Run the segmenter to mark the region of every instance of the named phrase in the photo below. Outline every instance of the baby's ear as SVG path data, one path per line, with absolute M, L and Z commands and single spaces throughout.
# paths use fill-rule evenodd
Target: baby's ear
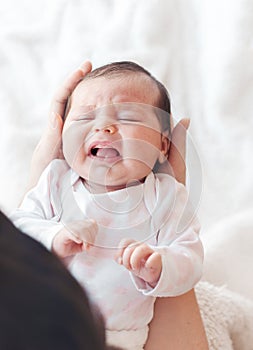
M 166 131 L 162 133 L 161 138 L 161 150 L 159 154 L 158 160 L 160 164 L 162 164 L 167 160 L 168 156 L 169 147 L 170 147 L 169 133 L 170 132 Z

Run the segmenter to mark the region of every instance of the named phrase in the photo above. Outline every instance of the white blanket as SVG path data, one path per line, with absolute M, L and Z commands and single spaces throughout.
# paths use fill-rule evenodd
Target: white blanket
M 0 186 L 0 206 L 7 214 L 18 204 L 26 184 L 32 152 L 46 123 L 50 102 L 54 92 L 66 75 L 86 59 L 91 59 L 95 67 L 116 60 L 134 60 L 148 69 L 167 86 L 171 95 L 173 112 L 176 119 L 186 116 L 191 118 L 191 134 L 195 143 L 195 152 L 191 146 L 188 157 L 189 173 L 188 182 L 195 203 L 199 208 L 207 254 L 207 266 L 205 272 L 206 279 L 219 284 L 227 283 L 232 290 L 253 297 L 253 287 L 248 268 L 253 265 L 253 259 L 245 249 L 253 244 L 253 224 L 249 219 L 243 247 L 240 236 L 245 230 L 244 217 L 252 217 L 251 213 L 253 194 L 252 178 L 253 170 L 252 154 L 253 146 L 253 68 L 252 59 L 253 5 L 251 0 L 206 0 L 138 0 L 52 0 L 10 0 L 1 3 L 0 12 L 1 29 L 0 34 L 0 151 L 1 163 Z M 235 214 L 238 218 L 233 235 L 234 239 L 230 240 L 229 233 Z M 226 241 L 226 250 L 222 261 L 223 233 Z M 216 235 L 217 241 L 213 239 L 214 232 L 220 232 Z M 215 257 L 219 250 L 219 263 Z M 234 255 L 227 253 L 232 251 L 239 254 Z M 247 258 L 240 260 L 246 254 Z
M 252 129 L 253 125 L 253 75 L 252 54 L 253 6 L 251 0 L 198 1 L 194 0 L 131 0 L 125 1 L 111 0 L 74 0 L 36 0 L 9 0 L 1 3 L 0 14 L 0 78 L 1 155 L 0 204 L 8 211 L 17 204 L 25 185 L 32 151 L 45 125 L 51 99 L 54 92 L 65 76 L 87 58 L 91 59 L 96 66 L 115 60 L 129 59 L 139 62 L 165 83 L 171 94 L 174 116 L 178 119 L 186 115 L 192 119 L 191 131 L 198 150 L 203 171 L 203 182 L 198 174 L 196 181 L 203 185 L 200 213 L 204 229 L 225 216 L 232 215 L 251 206 L 253 195 L 251 154 L 253 147 Z

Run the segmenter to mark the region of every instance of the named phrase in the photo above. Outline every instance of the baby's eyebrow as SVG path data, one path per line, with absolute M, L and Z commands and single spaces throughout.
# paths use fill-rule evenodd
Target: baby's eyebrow
M 73 105 L 71 109 L 70 107 L 70 111 L 69 114 L 73 116 L 78 116 L 82 115 L 87 114 L 95 110 L 96 108 L 96 106 L 94 105 L 80 105 L 78 106 L 73 108 Z
M 76 111 L 83 112 L 81 113 L 86 113 L 94 110 L 95 108 L 96 110 L 96 105 L 81 105 L 74 109 Z

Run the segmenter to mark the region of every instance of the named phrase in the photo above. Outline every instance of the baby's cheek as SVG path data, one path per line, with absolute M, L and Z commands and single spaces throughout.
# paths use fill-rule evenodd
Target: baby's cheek
M 82 132 L 79 131 L 77 127 L 72 126 L 63 131 L 62 138 L 62 143 L 63 153 L 64 157 L 68 163 L 71 167 L 79 160 L 82 160 L 78 158 L 85 156 L 84 155 L 84 137 Z

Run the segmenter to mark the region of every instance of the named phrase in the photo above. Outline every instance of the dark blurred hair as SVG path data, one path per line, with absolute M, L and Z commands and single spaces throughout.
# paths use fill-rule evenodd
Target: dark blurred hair
M 158 89 L 159 95 L 158 101 L 156 102 L 156 106 L 169 114 L 166 118 L 159 118 L 163 130 L 168 130 L 170 134 L 170 122 L 171 106 L 170 101 L 169 94 L 167 90 L 164 85 L 151 75 L 151 73 L 136 63 L 129 61 L 120 61 L 118 62 L 114 62 L 97 68 L 86 75 L 83 80 L 84 81 L 88 79 L 93 79 L 101 77 L 112 78 L 119 76 L 121 76 L 126 73 L 131 73 L 143 74 L 147 76 L 154 82 Z M 68 107 L 66 108 L 66 112 L 68 111 Z
M 120 350 L 105 346 L 105 332 L 104 321 L 99 311 L 92 307 L 85 292 L 69 272 L 60 260 L 39 243 L 17 229 L 4 214 L 0 212 L 0 279 L 1 283 L 0 294 L 0 349 L 23 350 L 70 350 Z

